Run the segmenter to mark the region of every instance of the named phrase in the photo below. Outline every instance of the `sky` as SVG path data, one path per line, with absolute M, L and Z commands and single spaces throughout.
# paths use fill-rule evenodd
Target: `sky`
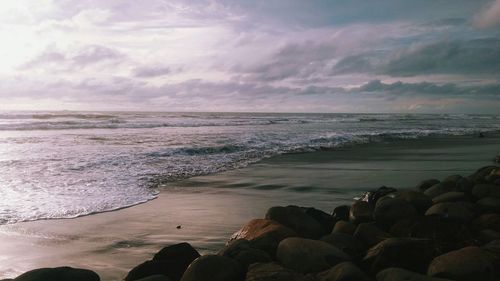
M 249 1 L 209 0 L 178 1 L 174 0 L 6 0 L 0 2 L 0 110 L 224 111 L 265 112 L 360 112 L 365 113 L 388 112 L 428 113 L 500 113 L 500 0 L 310 0 L 255 0 Z

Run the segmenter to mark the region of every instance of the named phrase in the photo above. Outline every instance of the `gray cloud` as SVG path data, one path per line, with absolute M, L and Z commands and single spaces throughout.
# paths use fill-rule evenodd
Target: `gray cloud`
M 475 25 L 480 28 L 488 28 L 500 26 L 500 0 L 495 0 L 490 3 L 490 4 L 485 6 L 482 11 L 481 11 L 475 16 L 474 21 Z
M 133 74 L 135 77 L 146 78 L 163 76 L 171 73 L 172 71 L 169 67 L 165 66 L 141 66 L 143 67 L 138 67 L 133 70 Z

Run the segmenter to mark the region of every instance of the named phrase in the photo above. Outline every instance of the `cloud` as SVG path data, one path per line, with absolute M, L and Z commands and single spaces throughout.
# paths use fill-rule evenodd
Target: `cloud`
M 135 77 L 146 78 L 162 76 L 166 75 L 171 73 L 172 71 L 169 67 L 165 66 L 141 66 L 143 67 L 138 67 L 133 70 L 133 74 Z
M 479 28 L 488 28 L 493 27 L 500 26 L 500 0 L 495 0 L 492 2 L 480 11 L 474 18 L 474 24 Z

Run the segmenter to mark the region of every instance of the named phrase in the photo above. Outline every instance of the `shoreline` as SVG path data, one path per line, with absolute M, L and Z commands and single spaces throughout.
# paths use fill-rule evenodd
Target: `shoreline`
M 244 168 L 206 176 L 201 176 L 166 185 L 155 200 L 123 209 L 65 220 L 50 220 L 29 222 L 0 227 L 1 240 L 6 242 L 2 247 L 2 260 L 7 266 L 0 271 L 0 276 L 9 277 L 36 267 L 61 265 L 62 260 L 73 266 L 86 267 L 96 270 L 104 280 L 120 280 L 131 267 L 155 252 L 164 245 L 182 241 L 191 242 L 201 253 L 211 253 L 224 244 L 229 234 L 235 231 L 249 218 L 262 216 L 266 208 L 275 205 L 284 205 L 295 202 L 299 205 L 313 206 L 328 212 L 333 206 L 352 201 L 353 195 L 360 195 L 363 191 L 383 185 L 409 188 L 402 183 L 416 184 L 412 179 L 429 178 L 421 174 L 445 175 L 478 167 L 480 163 L 489 164 L 498 152 L 491 149 L 500 137 L 496 134 L 480 139 L 470 136 L 458 136 L 428 140 L 406 140 L 389 143 L 363 144 L 334 150 L 308 153 L 279 155 L 259 162 Z M 28 259 L 19 256 L 19 248 L 35 250 L 34 256 Z M 342 188 L 327 188 L 333 178 L 342 183 Z M 111 260 L 127 255 L 119 264 L 111 265 Z M 230 214 L 220 208 L 222 203 L 235 212 Z M 385 162 L 390 164 L 375 169 L 371 168 Z M 419 150 L 420 158 L 409 150 Z M 73 247 L 74 253 L 68 251 L 67 247 Z M 283 193 L 287 198 L 278 199 Z M 176 229 L 177 224 L 182 226 L 181 230 Z M 92 262 L 81 262 L 89 258 Z M 438 155 L 432 152 L 441 151 Z M 406 174 L 403 180 L 401 173 Z M 26 247 L 26 243 L 34 247 Z M 331 198 L 318 199 L 327 196 Z

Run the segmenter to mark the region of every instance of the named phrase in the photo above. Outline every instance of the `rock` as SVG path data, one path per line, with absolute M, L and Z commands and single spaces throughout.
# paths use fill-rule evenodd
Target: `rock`
M 500 198 L 500 186 L 494 184 L 488 183 L 485 183 L 481 184 L 477 184 L 473 187 L 472 191 L 472 195 L 473 195 L 477 198 L 493 197 Z
M 233 260 L 224 256 L 212 255 L 206 255 L 198 258 L 191 263 L 183 275 L 180 281 L 236 281 L 244 279 L 244 272 L 239 264 Z
M 427 209 L 431 206 L 432 206 L 433 202 L 431 198 L 423 193 L 411 190 L 405 190 L 399 192 L 395 194 L 395 198 L 399 198 L 403 199 L 408 202 L 416 209 L 419 214 L 424 214 Z
M 363 196 L 362 201 L 364 201 L 368 202 L 371 207 L 375 206 L 378 200 L 383 197 L 390 194 L 397 192 L 397 189 L 389 187 L 383 186 L 381 187 L 380 187 L 376 190 L 368 192 Z
M 347 221 L 349 220 L 349 217 L 350 207 L 346 205 L 342 205 L 335 208 L 332 215 L 335 221 L 340 221 L 338 220 Z
M 171 279 L 164 275 L 152 275 L 150 276 L 136 280 L 137 281 L 170 281 Z
M 381 242 L 386 239 L 391 237 L 391 235 L 377 227 L 374 223 L 361 223 L 356 229 L 353 236 L 363 243 L 367 247 L 371 247 Z
M 500 240 L 500 232 L 495 231 L 490 229 L 484 229 L 482 230 L 481 230 L 478 236 L 478 238 L 481 242 L 486 243 L 497 240 Z
M 236 261 L 245 269 L 250 265 L 254 263 L 265 263 L 273 261 L 268 253 L 262 250 L 253 248 L 250 241 L 243 239 L 237 239 L 228 244 L 227 247 L 218 254 L 224 256 L 231 258 Z
M 455 219 L 467 222 L 474 218 L 474 214 L 470 207 L 470 205 L 462 202 L 446 202 L 440 203 L 434 205 L 426 211 L 425 215 L 428 216 L 433 216 L 431 215 L 447 218 Z
M 494 182 L 498 179 L 500 179 L 500 167 L 498 167 L 494 169 L 485 177 L 485 180 L 488 182 Z
M 491 172 L 497 168 L 496 166 L 486 166 L 479 169 L 471 175 L 468 177 L 470 181 L 477 184 L 478 183 L 483 183 L 487 182 L 486 178 Z
M 184 242 L 165 247 L 158 252 L 154 255 L 153 260 L 157 261 L 164 260 L 175 260 L 186 265 L 186 268 L 194 260 L 200 256 L 197 250 L 192 247 L 189 243 Z
M 480 210 L 484 212 L 492 212 L 499 213 L 500 211 L 500 198 L 492 197 L 486 197 L 477 201 L 476 203 Z
M 473 220 L 472 225 L 475 229 L 481 230 L 486 229 L 491 229 L 500 232 L 500 214 L 490 213 L 488 214 L 484 214 L 480 216 Z
M 489 281 L 500 280 L 500 276 L 494 260 L 494 256 L 487 252 L 477 247 L 466 247 L 461 249 L 443 254 L 433 259 L 428 268 L 428 275 L 437 277 L 446 278 L 463 281 L 474 281 L 478 280 L 485 281 Z
M 345 253 L 352 257 L 356 257 L 360 255 L 364 252 L 365 248 L 364 244 L 356 238 L 351 235 L 343 233 L 333 233 L 322 237 L 321 240 L 330 244 L 341 250 Z
M 304 209 L 297 206 L 289 206 L 285 207 L 273 207 L 268 210 L 265 217 L 266 219 L 275 221 L 283 225 L 288 227 L 293 230 L 297 233 L 302 237 L 315 239 L 320 237 L 328 233 L 322 225 L 315 219 L 309 215 L 305 213 Z
M 249 267 L 247 272 L 245 281 L 313 281 L 309 278 L 307 278 L 303 275 L 293 271 L 285 268 L 275 263 L 255 263 Z
M 392 267 L 381 271 L 376 275 L 376 280 L 379 281 L 435 281 L 451 281 L 453 280 L 432 277 L 414 272 L 401 268 Z
M 237 239 L 245 239 L 252 242 L 252 247 L 266 251 L 271 257 L 275 256 L 276 249 L 281 240 L 290 237 L 299 236 L 296 232 L 274 221 L 263 219 L 254 219 L 249 222 L 231 237 L 228 243 Z
M 360 201 L 358 200 L 353 203 L 350 209 L 350 215 L 349 213 L 350 220 L 356 224 L 373 221 L 373 209 L 368 202 L 364 201 Z
M 426 240 L 410 238 L 389 238 L 369 249 L 363 261 L 371 273 L 375 274 L 384 269 L 391 267 L 398 267 L 417 272 L 425 272 L 429 263 L 433 256 L 434 251 L 431 244 Z
M 36 269 L 26 272 L 19 276 L 14 279 L 16 281 L 99 281 L 100 277 L 94 272 L 90 270 L 77 268 L 67 267 L 57 267 L 55 268 L 42 268 Z
M 124 280 L 127 281 L 137 280 L 143 278 L 153 275 L 163 275 L 168 277 L 174 281 L 178 281 L 181 277 L 190 263 L 200 256 L 198 252 L 188 243 L 180 243 L 165 247 L 153 256 L 153 260 L 147 261 L 137 266 L 130 271 Z
M 413 217 L 417 215 L 417 211 L 410 203 L 403 199 L 399 198 L 393 198 L 386 196 L 387 197 L 380 198 L 377 202 L 374 211 L 373 216 L 377 224 L 385 227 L 389 227 L 393 225 L 398 220 L 406 218 Z
M 319 272 L 329 268 L 341 262 L 349 260 L 349 256 L 337 248 L 323 241 L 312 240 L 303 238 L 287 238 L 280 242 L 277 251 L 277 260 L 285 267 L 301 273 Z
M 434 216 L 423 216 L 399 221 L 391 227 L 390 234 L 396 237 L 403 237 L 425 239 L 431 242 L 437 254 L 441 254 L 453 250 L 472 245 L 473 243 L 473 235 L 467 226 L 462 221 Z
M 343 221 L 338 221 L 335 225 L 332 231 L 332 233 L 341 233 L 350 234 L 352 235 L 356 229 L 356 225 L 352 224 L 354 223 Z
M 498 239 L 493 241 L 492 241 L 481 247 L 481 248 L 495 257 L 497 261 L 500 261 L 500 240 Z
M 464 192 L 452 191 L 453 192 L 448 192 L 435 197 L 432 200 L 432 202 L 437 203 L 448 202 L 467 201 L 468 201 L 467 197 Z
M 429 180 L 425 180 L 419 183 L 416 187 L 417 190 L 423 192 L 434 185 L 435 185 L 441 182 L 440 181 L 436 179 L 427 179 Z
M 370 281 L 371 279 L 360 269 L 356 265 L 351 262 L 342 262 L 330 269 L 320 273 L 316 276 L 318 281 Z
M 436 184 L 424 191 L 424 194 L 430 197 L 431 198 L 433 198 L 440 195 L 445 193 L 454 191 L 458 191 L 454 183 L 450 182 L 441 182 L 437 184 Z
M 496 163 L 500 163 L 500 155 L 496 155 L 494 159 L 495 164 Z
M 308 208 L 302 208 L 306 214 L 316 220 L 324 229 L 324 233 L 331 233 L 335 223 L 334 217 L 320 210 L 310 207 Z

